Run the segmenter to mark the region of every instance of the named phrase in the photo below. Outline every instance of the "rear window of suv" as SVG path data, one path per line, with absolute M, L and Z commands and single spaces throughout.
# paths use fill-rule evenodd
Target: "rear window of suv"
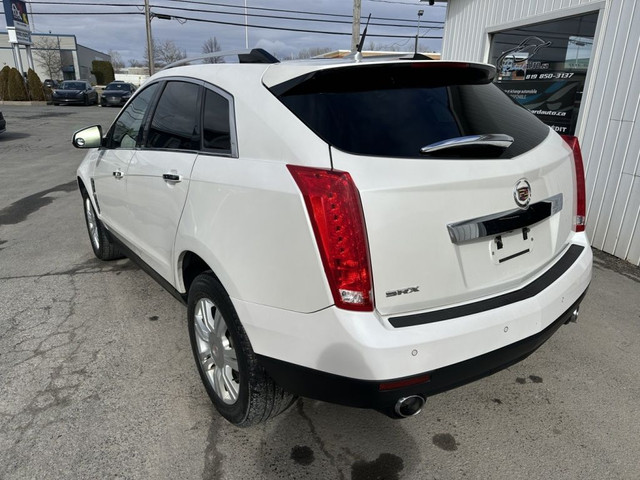
M 464 136 L 488 134 L 505 134 L 514 138 L 513 144 L 503 152 L 498 154 L 498 158 L 512 158 L 533 148 L 542 142 L 549 133 L 549 128 L 512 100 L 491 83 L 495 72 L 492 67 L 452 63 L 407 63 L 360 65 L 317 71 L 275 86 L 270 89 L 293 113 L 327 143 L 346 152 L 362 155 L 409 158 L 426 158 L 420 152 L 421 148 L 444 140 Z M 485 156 L 479 151 L 467 150 L 464 157 Z

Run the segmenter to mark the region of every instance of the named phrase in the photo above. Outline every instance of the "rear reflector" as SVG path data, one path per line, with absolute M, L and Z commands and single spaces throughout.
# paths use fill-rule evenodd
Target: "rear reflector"
M 287 165 L 303 196 L 314 232 L 334 302 L 339 308 L 358 311 L 373 311 L 373 306 L 370 261 L 363 214 L 359 193 L 350 175 L 346 172 Z
M 381 383 L 379 386 L 379 391 L 386 391 L 406 387 L 424 383 L 428 383 L 430 380 L 430 375 L 427 374 L 416 377 L 414 377 L 397 381 Z
M 576 136 L 562 135 L 562 137 L 572 150 L 574 162 L 575 186 L 576 191 L 575 202 L 576 207 L 575 212 L 574 225 L 573 229 L 577 232 L 582 232 L 585 230 L 586 214 L 586 189 L 583 162 L 580 145 Z

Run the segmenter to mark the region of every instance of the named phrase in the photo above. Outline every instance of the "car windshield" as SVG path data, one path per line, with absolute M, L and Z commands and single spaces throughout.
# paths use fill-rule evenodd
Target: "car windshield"
M 129 85 L 128 84 L 120 83 L 111 83 L 104 89 L 107 90 L 112 90 L 129 91 L 130 89 Z
M 63 82 L 62 87 L 60 87 L 64 90 L 84 90 L 85 88 L 85 84 L 81 82 Z

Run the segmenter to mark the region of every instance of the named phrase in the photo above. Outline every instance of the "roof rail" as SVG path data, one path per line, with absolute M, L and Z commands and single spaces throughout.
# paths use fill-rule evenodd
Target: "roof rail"
M 182 59 L 165 66 L 162 70 L 188 64 L 194 61 L 225 57 L 228 56 L 238 56 L 238 63 L 261 63 L 266 64 L 279 63 L 278 59 L 263 49 L 259 48 L 254 49 L 249 49 L 222 51 L 210 53 L 195 57 Z

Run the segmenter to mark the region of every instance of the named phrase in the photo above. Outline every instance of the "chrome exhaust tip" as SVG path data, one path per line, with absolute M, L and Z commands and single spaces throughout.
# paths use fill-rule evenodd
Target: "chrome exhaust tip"
M 569 317 L 565 324 L 572 323 L 576 323 L 578 319 L 579 313 L 579 307 L 577 307 L 572 313 Z
M 417 395 L 411 395 L 413 396 L 404 397 L 400 398 L 396 403 L 395 408 L 395 413 L 399 416 L 404 418 L 417 415 L 422 409 L 424 405 L 426 400 L 424 397 Z

